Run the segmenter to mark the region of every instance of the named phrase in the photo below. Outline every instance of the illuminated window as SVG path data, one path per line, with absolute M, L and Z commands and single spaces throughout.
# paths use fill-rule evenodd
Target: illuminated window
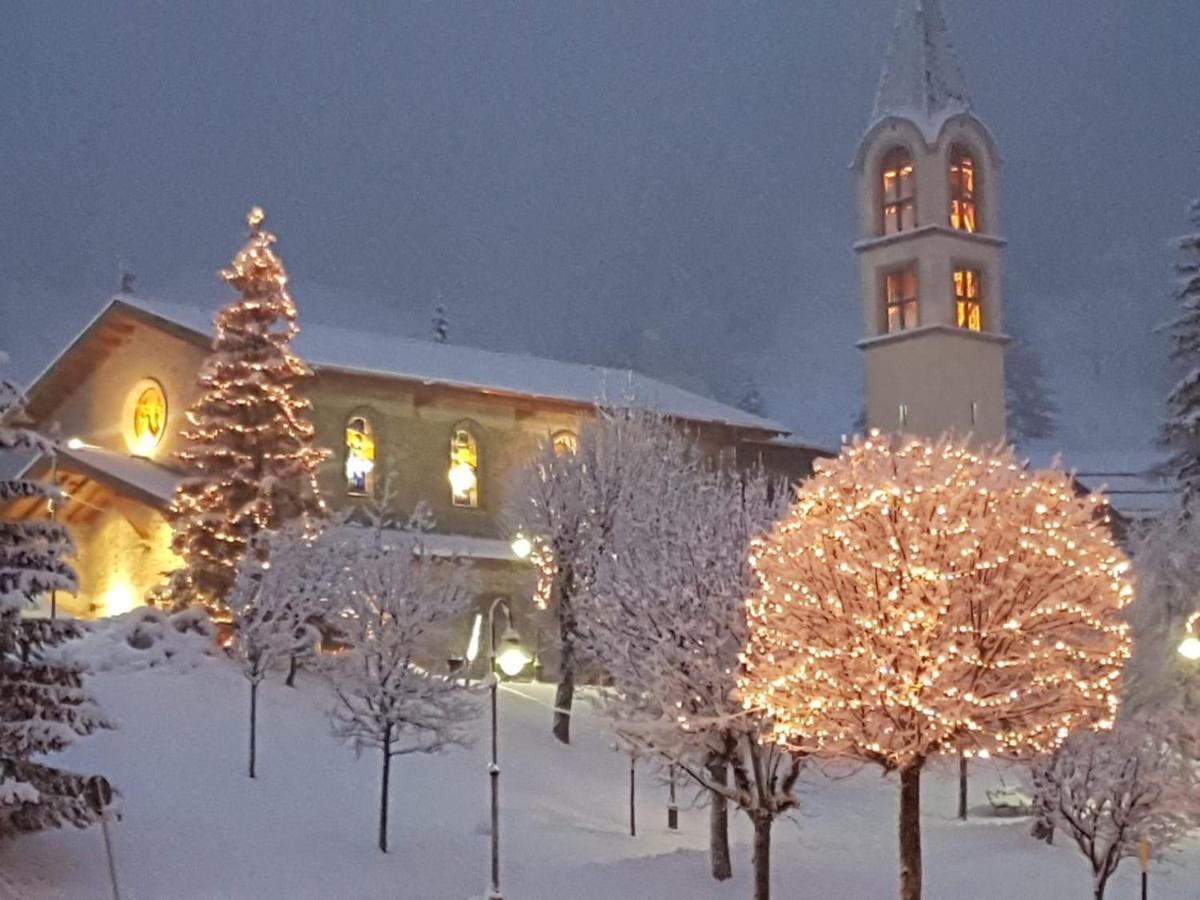
M 559 456 L 574 456 L 578 451 L 578 437 L 575 433 L 568 430 L 562 430 L 555 433 L 552 437 L 552 443 L 555 454 Z
M 977 206 L 976 183 L 977 176 L 975 163 L 971 154 L 958 146 L 951 150 L 950 179 L 950 221 L 953 228 L 972 233 L 977 232 Z
M 887 332 L 893 333 L 914 328 L 918 326 L 918 298 L 917 277 L 914 267 L 889 273 L 885 277 L 885 302 L 887 321 Z
M 956 303 L 956 322 L 959 327 L 975 331 L 982 331 L 982 307 L 979 272 L 973 270 L 956 270 L 954 274 L 954 284 Z
M 345 466 L 346 488 L 349 493 L 357 495 L 371 495 L 374 491 L 374 475 L 376 452 L 374 431 L 369 420 L 362 416 L 352 416 L 347 422 L 345 436 Z
M 883 197 L 882 214 L 883 235 L 890 235 L 916 228 L 915 209 L 915 174 L 911 156 L 908 151 L 902 148 L 896 148 L 889 152 L 884 160 L 881 172 Z
M 451 439 L 450 454 L 450 464 L 448 476 L 453 504 L 458 507 L 474 508 L 478 506 L 478 449 L 476 440 L 470 430 L 461 426 L 455 428 Z
M 160 384 L 152 379 L 146 379 L 135 386 L 126 403 L 126 441 L 132 455 L 150 457 L 161 442 L 166 430 L 167 418 L 167 403 L 165 394 Z

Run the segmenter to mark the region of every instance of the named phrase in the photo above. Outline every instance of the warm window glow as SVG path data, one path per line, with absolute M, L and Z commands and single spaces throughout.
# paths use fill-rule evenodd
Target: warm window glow
M 477 443 L 469 430 L 460 427 L 455 429 L 451 440 L 450 457 L 450 465 L 448 477 L 451 488 L 452 501 L 455 506 L 473 508 L 478 506 L 478 454 Z
M 885 278 L 885 301 L 887 320 L 887 332 L 892 333 L 915 328 L 918 324 L 918 302 L 917 279 L 915 269 L 909 269 L 888 273 Z
M 149 456 L 157 448 L 165 432 L 167 415 L 166 399 L 162 388 L 155 382 L 149 382 L 137 387 L 133 405 L 129 436 L 130 451 L 139 456 Z
M 976 166 L 972 156 L 960 148 L 953 148 L 952 153 L 950 171 L 950 192 L 951 200 L 950 215 L 951 227 L 971 233 L 977 232 Z
M 884 160 L 882 168 L 882 189 L 883 193 L 882 218 L 882 229 L 884 236 L 914 229 L 916 225 L 915 214 L 915 172 L 911 156 L 904 148 L 896 148 L 888 153 Z
M 578 451 L 578 436 L 574 433 L 568 430 L 562 430 L 554 434 L 552 438 L 553 446 L 555 454 L 559 456 L 574 456 Z
M 958 327 L 965 328 L 974 331 L 981 331 L 983 326 L 982 319 L 982 308 L 979 272 L 972 270 L 956 270 L 954 274 L 954 283 L 956 302 L 956 320 Z
M 345 442 L 345 474 L 347 491 L 352 494 L 369 495 L 373 493 L 376 449 L 373 429 L 368 418 L 356 416 L 349 419 L 346 427 Z

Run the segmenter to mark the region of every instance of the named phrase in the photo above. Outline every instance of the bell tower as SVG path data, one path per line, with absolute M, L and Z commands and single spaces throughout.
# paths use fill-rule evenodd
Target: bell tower
M 1004 354 L 1008 339 L 1003 333 L 1002 258 L 1005 241 L 999 236 L 1000 158 L 991 132 L 974 114 L 960 66 L 949 40 L 940 0 L 902 0 L 873 115 L 855 160 L 861 228 L 855 248 L 860 263 L 864 337 L 858 344 L 866 359 L 867 425 L 873 429 L 935 437 L 947 431 L 973 435 L 979 443 L 996 443 L 1006 438 Z

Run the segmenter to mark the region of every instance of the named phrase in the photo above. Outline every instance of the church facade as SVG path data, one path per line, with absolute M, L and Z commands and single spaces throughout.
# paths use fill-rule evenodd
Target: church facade
M 833 451 L 795 439 L 783 425 L 635 373 L 359 332 L 304 325 L 295 347 L 316 373 L 304 389 L 312 402 L 317 444 L 332 452 L 318 475 L 323 499 L 337 513 L 373 502 L 386 480 L 394 513 L 404 515 L 423 501 L 437 522 L 430 549 L 469 557 L 481 578 L 480 609 L 498 595 L 511 596 L 518 616 L 532 617 L 533 567 L 514 553 L 500 511 L 511 478 L 542 440 L 570 446 L 599 401 L 630 398 L 687 424 L 714 455 L 740 466 L 761 465 L 796 482 L 811 473 L 814 460 Z M 1005 439 L 1004 348 L 999 204 L 1000 160 L 994 138 L 972 108 L 937 0 L 902 0 L 873 115 L 854 162 L 861 229 L 853 248 L 860 262 L 867 426 L 886 432 L 935 436 L 950 430 L 992 445 Z M 61 440 L 57 456 L 32 462 L 31 474 L 56 479 L 65 492 L 56 509 L 34 500 L 18 502 L 8 513 L 28 517 L 52 516 L 70 524 L 77 543 L 81 591 L 54 601 L 65 613 L 85 617 L 111 615 L 134 608 L 181 562 L 170 550 L 171 531 L 165 514 L 183 472 L 176 460 L 185 413 L 197 397 L 197 378 L 212 340 L 212 312 L 120 295 L 114 298 L 28 389 L 28 414 L 36 428 Z

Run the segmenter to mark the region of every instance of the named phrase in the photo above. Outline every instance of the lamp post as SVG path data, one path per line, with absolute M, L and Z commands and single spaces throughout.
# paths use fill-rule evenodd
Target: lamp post
M 1189 617 L 1185 626 L 1185 636 L 1177 648 L 1179 654 L 1190 661 L 1200 661 L 1200 637 L 1197 633 L 1196 627 L 1200 617 L 1200 610 Z
M 497 596 L 493 601 L 489 610 L 490 654 L 491 761 L 489 767 L 491 818 L 490 845 L 491 862 L 489 900 L 504 900 L 500 888 L 499 821 L 498 709 L 498 690 L 501 673 L 513 678 L 520 673 L 531 659 L 521 647 L 519 637 L 512 624 L 512 614 L 507 597 Z M 498 654 L 496 634 L 496 611 L 503 607 L 507 624 L 501 638 L 501 649 Z

